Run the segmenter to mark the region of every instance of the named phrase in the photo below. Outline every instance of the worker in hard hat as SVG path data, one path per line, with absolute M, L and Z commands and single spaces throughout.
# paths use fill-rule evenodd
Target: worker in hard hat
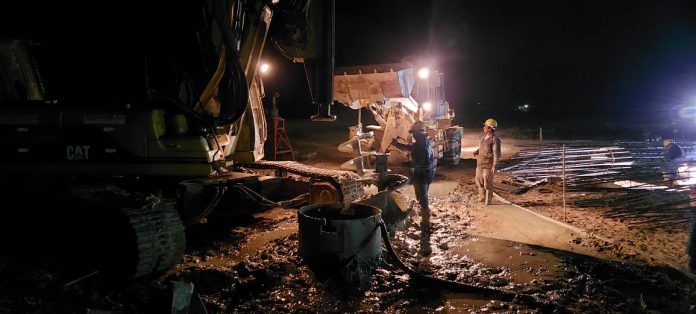
M 421 207 L 421 228 L 423 233 L 430 234 L 431 229 L 430 218 L 430 211 L 428 201 L 428 189 L 435 176 L 435 171 L 433 147 L 432 140 L 427 136 L 425 124 L 421 121 L 417 121 L 411 127 L 410 132 L 415 142 L 411 144 L 398 143 L 397 139 L 393 139 L 391 144 L 402 150 L 407 150 L 411 152 L 411 160 L 408 165 L 414 170 L 410 181 L 413 185 L 416 197 Z
M 483 202 L 487 205 L 491 205 L 492 197 L 493 177 L 501 155 L 501 140 L 494 134 L 498 124 L 496 120 L 489 118 L 483 123 L 483 135 L 480 140 L 478 149 L 473 153 L 477 160 L 476 174 L 475 179 L 478 190 L 478 201 Z
M 679 166 L 683 161 L 685 154 L 682 148 L 667 137 L 663 141 L 662 162 L 663 160 L 662 167 L 663 175 L 664 179 L 668 185 L 676 185 L 676 181 L 679 179 L 679 175 L 678 170 Z

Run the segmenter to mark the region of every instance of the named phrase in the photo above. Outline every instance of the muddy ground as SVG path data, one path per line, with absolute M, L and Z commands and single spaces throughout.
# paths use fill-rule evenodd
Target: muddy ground
M 669 266 L 684 272 L 688 272 L 687 266 L 688 258 L 686 251 L 686 247 L 689 234 L 689 226 L 685 222 L 666 227 L 653 228 L 649 226 L 643 227 L 632 226 L 641 219 L 610 218 L 611 209 L 606 207 L 579 207 L 571 205 L 573 200 L 591 198 L 607 197 L 601 193 L 579 192 L 568 193 L 566 210 L 563 209 L 562 192 L 562 185 L 558 182 L 534 189 L 523 195 L 507 194 L 503 191 L 499 192 L 512 202 L 554 219 L 576 226 L 588 232 L 592 236 L 582 241 L 581 245 L 594 250 L 611 259 L 633 261 L 658 266 Z
M 566 228 L 568 238 L 514 240 L 526 226 L 523 220 L 505 220 L 496 215 L 511 208 L 499 198 L 488 208 L 475 201 L 474 164 L 467 154 L 477 133 L 473 130 L 466 132 L 463 159 L 458 166 L 439 166 L 437 178 L 431 189 L 434 231 L 429 237 L 421 234 L 417 209 L 391 240 L 397 254 L 406 265 L 427 275 L 456 282 L 520 294 L 513 300 L 474 294 L 426 281 L 415 280 L 384 255 L 370 272 L 366 282 L 347 282 L 333 265 L 308 265 L 298 254 L 297 214 L 295 209 L 278 208 L 252 215 L 213 220 L 187 232 L 189 247 L 183 261 L 168 273 L 124 283 L 98 274 L 73 282 L 92 271 L 72 267 L 69 272 L 50 260 L 35 259 L 18 263 L 6 258 L 0 259 L 0 313 L 170 313 L 173 281 L 192 283 L 208 313 L 322 313 L 326 312 L 451 313 L 567 312 L 572 313 L 692 313 L 696 304 L 696 292 L 693 279 L 685 271 L 684 245 L 687 234 L 685 228 L 646 230 L 632 228 L 625 222 L 604 217 L 602 208 L 575 208 L 569 205 L 564 213 L 556 183 L 516 196 L 498 189 L 501 197 L 536 213 L 568 224 L 577 229 Z M 348 130 L 339 124 L 320 135 L 311 132 L 309 123 L 289 121 L 288 132 L 299 156 L 312 157 L 305 163 L 334 169 L 350 157 L 337 151 L 335 147 L 345 139 Z M 504 156 L 514 155 L 513 140 L 505 138 L 503 131 Z M 402 187 L 404 195 L 412 195 L 412 187 Z M 505 179 L 502 173 L 495 181 Z

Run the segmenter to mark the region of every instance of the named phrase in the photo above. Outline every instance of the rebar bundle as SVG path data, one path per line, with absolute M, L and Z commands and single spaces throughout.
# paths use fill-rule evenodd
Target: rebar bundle
M 532 145 L 518 146 L 519 152 L 511 159 L 515 164 L 499 171 L 509 173 L 512 181 L 530 183 L 549 178 L 557 178 L 563 180 L 569 191 L 602 193 L 596 198 L 584 198 L 571 200 L 574 205 L 582 207 L 603 207 L 610 210 L 604 215 L 611 218 L 628 219 L 629 226 L 638 226 L 646 228 L 661 228 L 687 223 L 696 220 L 696 186 L 679 184 L 694 184 L 686 179 L 690 179 L 696 166 L 695 158 L 687 158 L 682 162 L 688 171 L 673 173 L 665 167 L 662 158 L 662 147 L 655 142 L 622 142 L 566 143 L 564 148 L 558 144 Z M 696 144 L 679 142 L 689 157 Z
M 565 157 L 565 179 L 569 186 L 582 183 L 593 178 L 619 173 L 623 169 L 631 168 L 633 161 L 629 151 L 617 146 L 589 147 L 566 147 L 565 155 L 560 145 L 553 146 L 531 147 L 524 148 L 511 160 L 517 164 L 500 170 L 510 173 L 511 177 L 519 177 L 526 181 L 537 181 L 547 178 L 560 178 L 564 170 L 563 160 Z

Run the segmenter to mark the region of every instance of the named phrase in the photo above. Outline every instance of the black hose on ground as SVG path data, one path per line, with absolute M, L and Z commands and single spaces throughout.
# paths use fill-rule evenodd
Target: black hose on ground
M 227 191 L 227 187 L 221 187 L 217 186 L 219 187 L 215 187 L 215 194 L 210 200 L 208 204 L 203 211 L 202 210 L 199 214 L 192 218 L 188 219 L 184 222 L 184 227 L 188 228 L 198 223 L 205 218 L 216 208 L 220 201 Z
M 557 306 L 549 303 L 536 300 L 533 296 L 524 294 L 515 293 L 487 287 L 476 286 L 429 276 L 412 269 L 402 262 L 394 250 L 389 237 L 384 220 L 380 220 L 379 224 L 385 245 L 390 256 L 396 265 L 414 279 L 426 283 L 433 285 L 440 288 L 459 292 L 470 293 L 493 298 L 503 301 L 507 301 L 541 309 L 545 311 L 552 311 L 557 310 Z

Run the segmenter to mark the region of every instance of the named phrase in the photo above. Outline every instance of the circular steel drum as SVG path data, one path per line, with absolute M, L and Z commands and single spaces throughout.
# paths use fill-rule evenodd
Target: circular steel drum
M 328 203 L 305 206 L 298 210 L 299 236 L 299 253 L 302 258 L 308 261 L 326 257 L 335 257 L 342 261 L 356 257 L 361 260 L 370 261 L 377 259 L 381 254 L 381 232 L 379 225 L 381 218 L 381 212 L 379 208 L 370 205 L 353 203 L 345 205 L 341 203 Z

